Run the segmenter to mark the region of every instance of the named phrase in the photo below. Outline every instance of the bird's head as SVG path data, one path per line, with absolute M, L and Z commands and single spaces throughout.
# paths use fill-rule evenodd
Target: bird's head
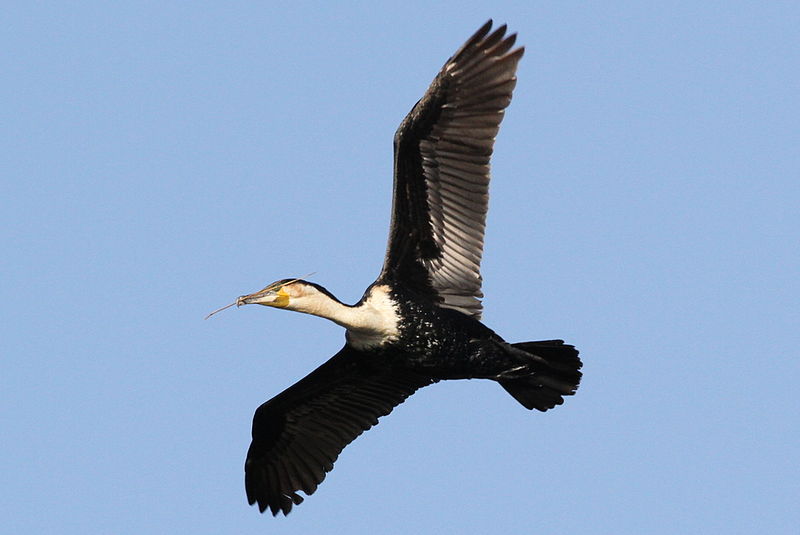
M 236 301 L 209 314 L 207 318 L 225 309 L 235 306 L 254 304 L 325 316 L 325 310 L 334 303 L 339 303 L 337 299 L 324 288 L 316 284 L 300 279 L 282 279 L 268 285 L 264 288 L 256 292 L 238 297 Z

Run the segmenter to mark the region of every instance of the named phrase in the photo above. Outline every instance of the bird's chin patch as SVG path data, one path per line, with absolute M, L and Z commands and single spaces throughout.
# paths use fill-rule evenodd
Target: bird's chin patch
M 282 290 L 280 290 L 273 301 L 265 303 L 260 303 L 269 306 L 277 308 L 284 308 L 288 307 L 290 300 L 289 296 Z

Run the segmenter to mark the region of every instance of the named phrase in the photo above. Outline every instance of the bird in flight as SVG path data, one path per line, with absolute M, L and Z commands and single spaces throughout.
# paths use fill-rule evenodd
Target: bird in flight
M 251 442 L 245 464 L 246 499 L 263 511 L 287 514 L 307 496 L 313 494 L 330 470 L 343 448 L 418 389 L 445 379 L 489 379 L 498 383 L 525 408 L 545 411 L 563 403 L 563 397 L 574 394 L 581 379 L 579 351 L 560 340 L 509 343 L 481 322 L 481 262 L 488 205 L 489 165 L 495 137 L 516 83 L 515 71 L 525 48 L 513 48 L 517 34 L 506 35 L 505 24 L 492 31 L 491 19 L 448 59 L 427 90 L 403 120 L 394 136 L 394 191 L 388 246 L 382 270 L 357 304 L 347 306 L 320 285 L 300 279 L 282 279 L 257 292 L 240 297 L 229 306 L 257 304 L 315 315 L 331 320 L 346 329 L 346 344 L 337 354 L 301 380 L 259 407 L 254 414 Z

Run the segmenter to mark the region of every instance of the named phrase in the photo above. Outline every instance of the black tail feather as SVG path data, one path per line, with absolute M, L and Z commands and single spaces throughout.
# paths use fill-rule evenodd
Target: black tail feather
M 577 389 L 582 375 L 580 371 L 582 364 L 578 356 L 579 352 L 574 346 L 565 344 L 562 340 L 549 340 L 545 341 L 527 342 L 511 344 L 512 348 L 526 353 L 532 357 L 530 367 L 533 373 L 526 376 L 510 379 L 503 379 L 498 381 L 508 393 L 529 410 L 534 409 L 545 411 L 563 403 L 563 396 L 573 395 Z

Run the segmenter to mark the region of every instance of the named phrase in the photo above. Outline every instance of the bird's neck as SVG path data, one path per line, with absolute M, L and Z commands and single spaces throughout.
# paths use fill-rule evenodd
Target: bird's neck
M 330 320 L 347 329 L 347 335 L 349 343 L 358 349 L 362 349 L 381 345 L 397 339 L 398 334 L 399 318 L 397 306 L 389 295 L 388 287 L 382 286 L 374 286 L 360 303 L 354 306 L 346 305 L 328 295 L 321 293 L 300 300 L 292 303 L 291 309 L 297 311 L 325 318 Z

